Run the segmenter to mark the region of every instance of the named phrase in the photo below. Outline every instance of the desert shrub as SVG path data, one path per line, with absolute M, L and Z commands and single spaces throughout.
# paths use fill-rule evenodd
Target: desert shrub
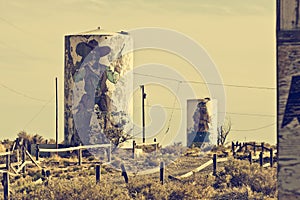
M 93 200 L 91 199 L 124 199 L 122 200 L 130 199 L 127 191 L 125 187 L 120 186 L 112 184 L 97 184 L 92 180 L 88 178 L 77 178 L 79 179 L 66 180 L 62 179 L 54 181 L 49 181 L 49 183 L 46 187 L 45 185 L 31 186 L 31 188 L 23 188 L 23 190 L 15 194 L 13 198 L 20 199 L 39 199 L 43 200 L 54 199 L 60 200 L 77 199 Z
M 93 156 L 89 156 L 87 160 L 89 161 L 93 161 L 97 159 Z
M 128 191 L 132 198 L 143 199 L 157 199 L 166 200 L 170 194 L 170 190 L 169 192 L 166 188 L 171 188 L 165 185 L 161 185 L 159 182 L 151 180 L 150 180 L 146 182 L 142 180 L 138 180 L 140 181 L 135 181 L 129 184 Z M 176 192 L 175 189 L 174 192 Z M 175 195 L 174 193 L 173 196 Z
M 160 149 L 160 152 L 163 154 L 169 154 L 180 155 L 185 149 L 182 145 L 181 143 L 175 143 L 172 145 L 170 145 Z
M 193 178 L 183 181 L 170 181 L 166 180 L 165 184 L 163 185 L 156 179 L 146 179 L 142 177 L 136 177 L 134 181 L 130 182 L 128 189 L 131 198 L 138 199 L 146 199 L 161 200 L 189 199 L 209 199 L 213 193 L 214 189 L 211 185 L 214 181 L 214 177 L 205 175 L 200 175 Z
M 260 192 L 266 195 L 274 196 L 275 193 L 276 195 L 277 187 L 277 178 L 276 180 L 277 173 L 276 169 L 272 168 L 263 169 L 261 170 L 257 163 L 256 166 L 254 164 L 251 168 L 251 170 L 252 174 L 249 178 L 248 186 L 249 185 L 253 191 L 260 193 Z
M 111 161 L 113 162 L 111 163 L 114 167 L 119 168 L 120 168 L 121 164 L 122 164 L 122 160 L 118 158 L 113 158 L 115 159 Z
M 213 185 L 216 189 L 232 189 L 232 191 L 229 190 L 228 192 L 235 192 L 234 188 L 250 188 L 252 192 L 256 193 L 260 193 L 266 196 L 276 197 L 277 186 L 276 179 L 276 174 L 277 172 L 275 168 L 261 168 L 258 164 L 254 163 L 255 164 L 250 165 L 248 161 L 231 160 L 227 163 L 225 163 L 225 166 L 218 171 L 215 182 Z M 241 195 L 240 193 L 237 195 Z
M 221 192 L 214 196 L 214 199 L 219 200 L 229 200 L 227 199 L 234 200 L 239 200 L 244 199 L 244 200 L 248 199 L 249 195 L 248 196 L 248 191 L 243 188 L 242 189 L 238 188 L 231 188 L 227 190 L 226 190 L 223 192 Z
M 159 166 L 160 163 L 159 160 L 151 159 L 152 158 L 147 158 L 145 162 L 150 166 L 157 167 L 155 166 Z
M 34 174 L 32 178 L 32 181 L 36 181 L 41 178 L 43 177 L 41 173 L 39 172 L 38 172 Z

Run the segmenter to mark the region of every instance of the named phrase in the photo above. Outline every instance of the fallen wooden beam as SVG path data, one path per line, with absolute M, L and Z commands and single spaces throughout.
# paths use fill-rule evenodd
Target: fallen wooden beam
M 17 170 L 17 174 L 18 173 L 28 164 L 31 164 L 33 162 L 29 161 L 26 161 L 23 163 L 22 164 Z
M 213 164 L 213 160 L 210 160 L 208 161 L 202 165 L 189 172 L 178 177 L 179 179 L 186 178 L 194 174 L 195 173 L 200 171 Z M 228 158 L 219 158 L 218 160 L 217 158 L 217 163 L 222 162 L 228 161 Z
M 26 153 L 28 157 L 29 157 L 32 162 L 33 163 L 40 169 L 42 169 L 42 167 L 35 161 L 27 150 L 26 149 Z
M 8 152 L 1 152 L 0 155 L 1 156 L 11 155 L 12 154 L 9 150 Z
M 39 151 L 42 152 L 61 152 L 72 151 L 82 149 L 97 148 L 109 147 L 112 145 L 110 144 L 98 144 L 94 145 L 90 145 L 80 146 L 67 148 L 53 149 L 46 149 L 40 148 Z
M 10 168 L 15 172 L 13 173 L 18 174 L 17 169 L 14 168 L 12 164 L 11 163 Z
M 18 176 L 18 174 L 16 174 L 9 172 L 5 170 L 0 170 L 0 173 L 7 173 L 12 176 Z

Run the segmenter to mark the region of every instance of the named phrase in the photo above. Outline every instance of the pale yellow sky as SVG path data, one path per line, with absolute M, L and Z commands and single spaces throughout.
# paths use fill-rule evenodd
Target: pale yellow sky
M 182 33 L 192 38 L 205 48 L 210 56 L 217 66 L 225 84 L 259 86 L 275 88 L 276 84 L 275 45 L 275 2 L 266 0 L 191 0 L 187 2 L 166 0 L 162 1 L 152 1 L 138 0 L 128 1 L 80 0 L 61 0 L 45 1 L 23 0 L 10 1 L 0 0 L 0 25 L 1 29 L 0 48 L 0 85 L 1 98 L 0 103 L 0 130 L 1 138 L 15 138 L 19 130 L 25 130 L 30 133 L 38 133 L 47 138 L 55 136 L 54 77 L 59 77 L 60 103 L 60 130 L 59 137 L 63 140 L 63 97 L 64 35 L 71 33 L 77 33 L 93 29 L 100 26 L 110 31 L 129 30 L 140 27 L 158 27 L 172 29 Z M 227 98 L 227 111 L 231 113 L 232 129 L 242 131 L 232 131 L 229 140 L 254 140 L 275 143 L 276 139 L 275 115 L 276 111 L 275 90 L 266 90 L 225 87 Z M 183 60 L 169 53 L 162 53 L 149 51 L 135 53 L 135 65 L 151 62 L 162 63 L 176 68 L 186 79 L 191 80 L 199 79 L 199 76 L 195 76 L 191 66 Z M 160 101 L 160 98 L 147 100 L 154 103 Z M 250 116 L 242 114 L 259 114 L 268 116 Z M 172 107 L 173 99 L 168 106 Z M 203 97 L 200 91 L 199 98 Z M 161 97 L 162 102 L 166 97 Z

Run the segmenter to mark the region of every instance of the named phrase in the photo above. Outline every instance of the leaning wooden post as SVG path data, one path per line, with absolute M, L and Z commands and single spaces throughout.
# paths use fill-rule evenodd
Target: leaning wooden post
M 165 166 L 164 162 L 161 162 L 160 165 L 160 181 L 163 186 L 164 183 L 164 172 Z
M 24 146 L 22 146 L 22 163 L 23 165 L 26 161 L 26 147 Z M 25 164 L 22 170 L 22 173 L 25 173 L 26 171 L 26 166 Z
M 96 184 L 100 183 L 101 179 L 101 165 L 96 165 L 95 170 L 96 180 Z
M 253 162 L 252 158 L 252 154 L 250 150 L 249 155 L 249 163 L 252 164 Z
M 40 160 L 39 159 L 39 144 L 36 144 L 36 161 Z
M 260 166 L 263 166 L 263 152 L 260 152 L 259 156 Z
M 270 167 L 273 167 L 273 149 L 271 147 L 270 152 Z
M 133 144 L 131 145 L 133 145 L 132 150 L 132 158 L 135 159 L 135 140 L 133 140 Z
M 216 176 L 217 162 L 217 155 L 215 154 L 213 154 L 213 175 Z
M 232 155 L 235 156 L 236 155 L 235 152 L 235 145 L 233 141 L 232 144 Z
M 256 143 L 254 142 L 253 146 L 254 156 L 256 155 Z
M 80 147 L 78 150 L 78 164 L 79 166 L 82 165 L 82 150 Z M 78 146 L 81 147 L 81 144 Z
M 6 149 L 6 154 L 7 152 L 6 159 L 6 170 L 9 171 L 10 169 L 10 153 L 9 149 Z M 9 154 L 8 155 L 8 153 L 9 153 Z
M 4 192 L 4 200 L 8 200 L 10 199 L 9 186 L 10 182 L 9 184 L 9 174 L 8 172 L 4 172 L 3 175 L 3 180 L 2 184 L 3 182 Z
M 123 165 L 125 164 L 121 164 L 122 176 L 124 177 L 125 183 L 128 183 L 128 177 L 125 166 Z

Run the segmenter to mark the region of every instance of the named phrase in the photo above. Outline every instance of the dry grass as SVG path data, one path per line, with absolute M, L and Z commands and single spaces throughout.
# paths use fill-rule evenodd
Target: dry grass
M 145 175 L 129 176 L 129 184 L 125 184 L 120 172 L 109 166 L 103 167 L 101 171 L 101 184 L 95 184 L 95 170 L 93 164 L 86 164 L 82 166 L 72 165 L 66 165 L 66 163 L 78 162 L 76 157 L 66 158 L 60 158 L 55 155 L 50 158 L 43 161 L 43 164 L 51 166 L 51 178 L 42 182 L 40 180 L 44 179 L 41 175 L 40 171 L 35 168 L 29 169 L 26 178 L 21 176 L 12 181 L 13 195 L 14 199 L 83 199 L 120 199 L 124 200 L 129 199 L 219 199 L 276 199 L 277 195 L 276 174 L 277 172 L 276 167 L 270 168 L 261 168 L 256 164 L 249 165 L 248 161 L 230 160 L 222 165 L 218 165 L 218 169 L 216 177 L 211 175 L 211 168 L 195 174 L 183 180 L 179 181 L 170 180 L 166 178 L 164 186 L 160 184 L 159 177 L 159 173 Z M 193 155 L 196 151 L 189 156 L 183 156 L 167 167 L 166 176 L 171 175 L 184 173 L 202 164 L 205 161 Z M 54 162 L 59 163 L 59 165 L 49 165 Z

